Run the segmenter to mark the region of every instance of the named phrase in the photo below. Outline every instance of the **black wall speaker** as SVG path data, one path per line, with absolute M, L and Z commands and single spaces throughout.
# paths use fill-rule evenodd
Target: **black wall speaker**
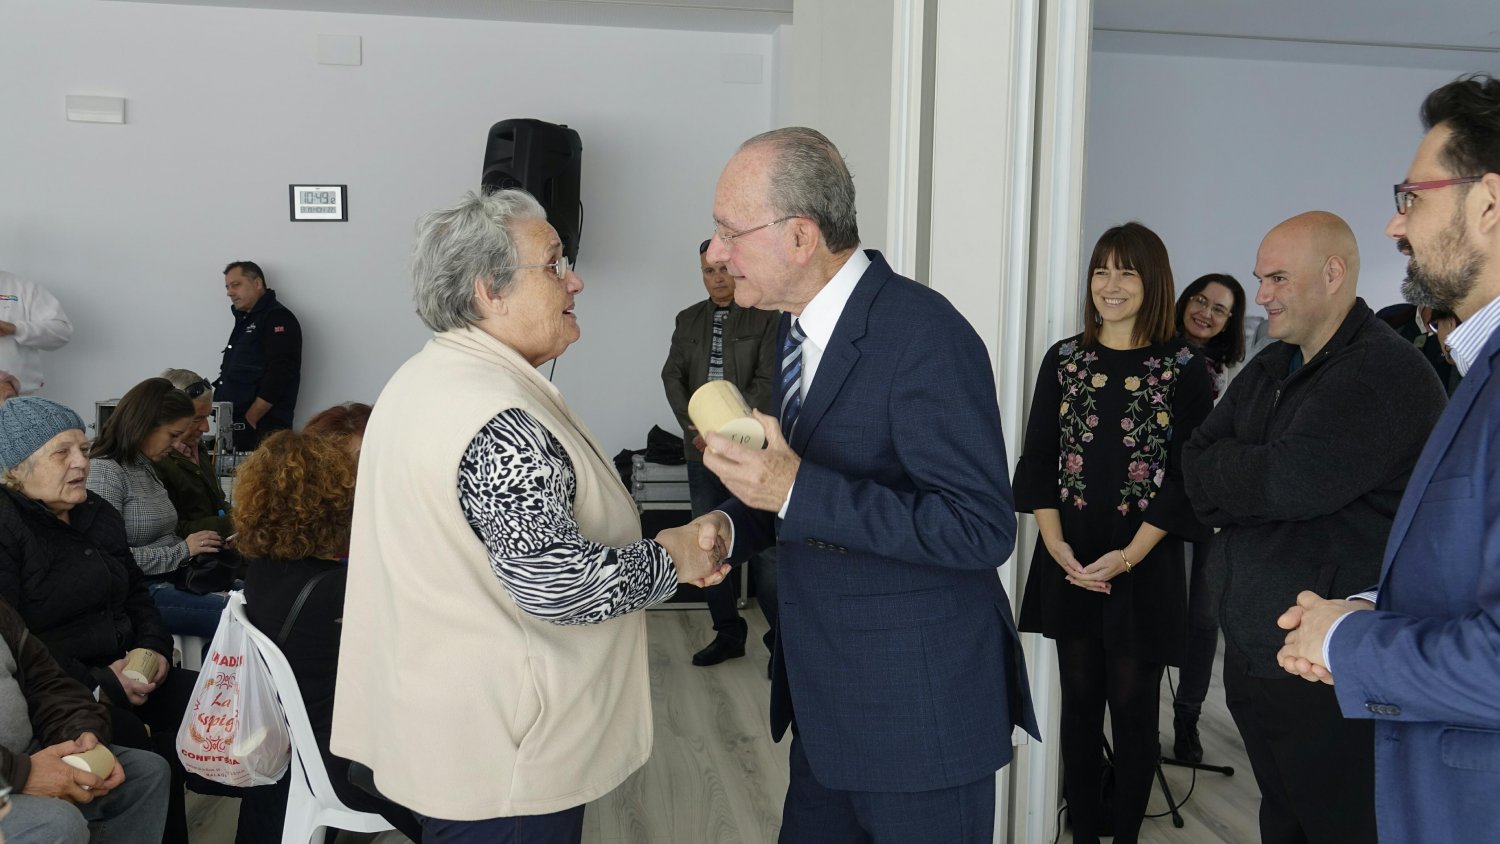
M 509 188 L 521 188 L 533 195 L 547 211 L 549 221 L 558 233 L 569 261 L 576 262 L 580 244 L 583 213 L 580 198 L 582 140 L 577 132 L 565 126 L 534 119 L 511 119 L 495 123 L 489 130 L 485 152 L 481 184 L 484 191 Z

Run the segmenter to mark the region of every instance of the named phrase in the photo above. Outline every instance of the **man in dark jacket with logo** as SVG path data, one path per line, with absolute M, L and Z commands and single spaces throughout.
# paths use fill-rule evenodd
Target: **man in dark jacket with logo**
M 233 403 L 235 427 L 235 448 L 240 451 L 250 451 L 269 431 L 291 428 L 300 382 L 302 339 L 300 325 L 294 314 L 277 300 L 275 291 L 268 288 L 262 270 L 253 261 L 236 261 L 225 267 L 225 290 L 231 301 L 235 324 L 223 353 L 220 375 L 215 385 L 218 400 Z
M 1189 496 L 1203 523 L 1222 528 L 1211 548 L 1209 563 L 1220 590 L 1220 617 L 1226 640 L 1224 691 L 1263 795 L 1259 818 L 1263 843 L 1375 841 L 1372 734 L 1369 722 L 1344 720 L 1331 687 L 1290 678 L 1275 659 L 1285 635 L 1276 620 L 1303 589 L 1342 599 L 1377 582 L 1386 538 L 1412 468 L 1445 403 L 1445 394 L 1427 360 L 1356 297 L 1359 257 L 1354 237 L 1344 220 L 1325 212 L 1308 212 L 1281 223 L 1264 238 L 1256 258 L 1257 303 L 1267 310 L 1269 335 L 1278 340 L 1249 363 L 1183 449 L 1184 478 Z

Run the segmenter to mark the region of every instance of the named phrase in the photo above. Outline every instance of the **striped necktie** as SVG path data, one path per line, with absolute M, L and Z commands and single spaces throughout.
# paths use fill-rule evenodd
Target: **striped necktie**
M 806 337 L 798 321 L 794 319 L 783 345 L 779 385 L 782 397 L 779 417 L 783 434 L 789 437 L 802 404 L 801 386 L 802 366 L 802 344 Z

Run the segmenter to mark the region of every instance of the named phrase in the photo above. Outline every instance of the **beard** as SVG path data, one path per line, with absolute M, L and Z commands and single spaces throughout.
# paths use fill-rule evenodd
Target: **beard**
M 1401 284 L 1401 293 L 1407 302 L 1417 306 L 1452 312 L 1470 295 L 1486 266 L 1486 258 L 1469 244 L 1461 213 L 1456 213 L 1451 225 L 1440 234 L 1430 252 L 1434 256 L 1446 256 L 1454 265 L 1447 269 L 1437 268 L 1417 259 L 1408 241 L 1403 237 L 1397 245 L 1411 256 L 1406 277 Z

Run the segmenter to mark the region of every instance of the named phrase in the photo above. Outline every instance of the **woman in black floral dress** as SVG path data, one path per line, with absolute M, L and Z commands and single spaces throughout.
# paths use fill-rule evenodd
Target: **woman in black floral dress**
M 1041 633 L 1057 642 L 1061 683 L 1061 745 L 1065 791 L 1076 843 L 1094 842 L 1111 827 L 1117 844 L 1135 841 L 1143 818 L 1160 749 L 1158 738 L 1159 685 L 1164 665 L 1180 664 L 1186 632 L 1183 541 L 1201 539 L 1208 533 L 1197 521 L 1180 485 L 1179 450 L 1213 405 L 1208 370 L 1176 335 L 1173 282 L 1166 249 L 1157 235 L 1136 222 L 1107 230 L 1089 261 L 1089 291 L 1084 310 L 1085 332 L 1052 346 L 1042 364 L 1014 483 L 1017 511 L 1034 513 L 1041 535 L 1027 578 L 1020 618 L 1021 630 Z M 1111 715 L 1115 776 L 1113 818 L 1103 817 L 1101 738 L 1106 704 Z

